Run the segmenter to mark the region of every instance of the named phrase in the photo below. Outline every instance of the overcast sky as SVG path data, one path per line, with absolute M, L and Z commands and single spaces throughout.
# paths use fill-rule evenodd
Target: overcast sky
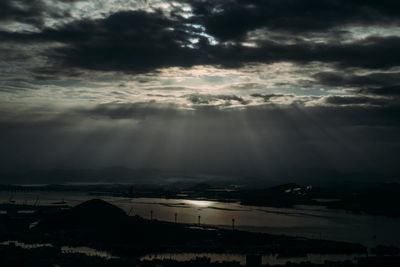
M 399 181 L 400 167 L 400 2 L 388 0 L 303 0 L 222 0 L 142 1 L 112 0 L 1 0 L 0 7 L 0 157 L 2 170 L 46 168 L 99 168 L 120 165 L 132 168 L 150 168 L 198 173 L 219 173 L 261 177 L 267 180 L 286 180 L 362 179 L 391 180 Z

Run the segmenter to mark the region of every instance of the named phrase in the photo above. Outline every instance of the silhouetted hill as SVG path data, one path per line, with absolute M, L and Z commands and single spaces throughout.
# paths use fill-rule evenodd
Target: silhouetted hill
M 69 212 L 69 216 L 73 219 L 80 219 L 90 221 L 107 220 L 112 218 L 114 220 L 123 219 L 127 217 L 126 213 L 120 208 L 100 199 L 93 199 L 82 203 L 72 208 Z
M 94 199 L 82 203 L 66 211 L 64 211 L 57 215 L 45 219 L 39 223 L 38 228 L 56 229 L 69 228 L 101 228 L 108 229 L 126 223 L 128 216 L 123 210 L 107 202 L 99 199 Z

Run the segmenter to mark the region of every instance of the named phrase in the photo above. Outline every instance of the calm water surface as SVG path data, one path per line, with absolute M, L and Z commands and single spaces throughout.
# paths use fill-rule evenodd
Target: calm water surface
M 340 210 L 330 210 L 320 206 L 297 206 L 293 208 L 279 208 L 248 206 L 237 203 L 227 203 L 211 201 L 177 199 L 139 198 L 103 197 L 101 198 L 120 207 L 131 215 L 138 215 L 148 219 L 152 210 L 154 219 L 173 222 L 175 218 L 174 214 L 177 213 L 177 219 L 179 223 L 198 223 L 198 216 L 201 216 L 201 224 L 232 228 L 232 219 L 235 219 L 235 228 L 245 230 L 305 237 L 326 239 L 361 243 L 370 247 L 381 244 L 400 246 L 400 219 L 389 218 L 381 216 L 373 216 L 362 214 L 357 214 Z M 18 204 L 39 202 L 39 204 L 50 204 L 64 199 L 68 205 L 76 205 L 86 200 L 95 198 L 84 193 L 64 192 L 19 192 L 11 194 L 7 192 L 0 192 L 0 202 L 7 202 L 11 200 Z

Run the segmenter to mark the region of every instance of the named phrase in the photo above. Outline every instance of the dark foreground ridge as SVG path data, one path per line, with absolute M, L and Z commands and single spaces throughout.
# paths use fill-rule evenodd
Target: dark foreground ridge
M 188 252 L 199 253 L 203 252 L 249 254 L 278 254 L 284 256 L 295 256 L 312 254 L 366 254 L 366 248 L 360 244 L 292 237 L 223 229 L 199 225 L 178 224 L 144 219 L 138 216 L 128 216 L 123 210 L 102 200 L 95 199 L 83 203 L 72 208 L 65 206 L 41 206 L 40 210 L 32 213 L 13 213 L 2 215 L 0 236 L 2 241 L 17 240 L 26 244 L 49 244 L 48 246 L 26 250 L 15 245 L 1 246 L 1 266 L 55 266 L 49 264 L 57 264 L 61 266 L 86 266 L 87 256 L 81 255 L 68 255 L 61 251 L 61 247 L 88 247 L 110 253 L 117 258 L 97 260 L 96 266 L 213 266 L 207 260 L 199 265 L 194 261 L 186 263 L 162 260 L 145 261 L 138 258 L 149 253 L 162 253 L 166 252 L 175 253 Z M 14 205 L 14 209 L 18 209 L 18 205 Z M 35 265 L 38 261 L 42 265 Z

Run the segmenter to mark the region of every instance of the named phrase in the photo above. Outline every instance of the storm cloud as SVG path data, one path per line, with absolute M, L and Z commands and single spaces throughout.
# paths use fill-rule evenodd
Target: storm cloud
M 5 42 L 47 42 L 64 44 L 60 47 L 46 49 L 49 64 L 62 68 L 69 67 L 106 71 L 147 72 L 166 67 L 189 67 L 199 65 L 212 65 L 235 68 L 251 63 L 292 62 L 302 64 L 316 61 L 333 64 L 338 67 L 355 67 L 377 69 L 398 66 L 400 61 L 400 53 L 398 49 L 400 42 L 400 36 L 369 36 L 360 40 L 337 36 L 335 31 L 326 33 L 325 31 L 340 26 L 370 25 L 374 26 L 397 25 L 398 19 L 392 11 L 397 7 L 391 7 L 393 3 L 384 8 L 384 4 L 362 3 L 339 3 L 335 1 L 307 1 L 303 3 L 284 3 L 280 1 L 250 2 L 237 1 L 226 5 L 217 2 L 211 11 L 211 3 L 192 3 L 195 16 L 188 18 L 177 15 L 168 17 L 160 10 L 148 12 L 142 10 L 120 11 L 104 18 L 98 19 L 86 18 L 54 28 L 45 27 L 39 32 L 0 32 L 0 38 Z M 252 43 L 252 47 L 242 44 L 246 41 L 244 34 L 265 27 L 272 31 L 280 33 L 283 39 L 268 33 L 272 38 L 265 38 L 262 32 L 254 35 L 248 42 Z M 197 6 L 209 7 L 206 11 Z M 295 36 L 289 33 L 296 32 Z
M 320 34 L 330 30 L 334 38 L 343 33 L 343 26 L 367 26 L 398 25 L 400 21 L 398 15 L 397 11 L 400 7 L 399 3 L 392 1 L 365 1 L 359 0 L 347 1 L 343 0 L 335 1 L 330 0 L 324 1 L 312 0 L 300 1 L 281 0 L 255 1 L 235 0 L 230 2 L 222 1 L 193 1 L 191 2 L 194 7 L 194 13 L 198 15 L 204 22 L 206 29 L 213 35 L 222 40 L 233 40 L 244 39 L 247 33 L 253 30 L 261 28 L 266 28 L 272 31 L 285 32 L 299 34 L 302 36 L 311 36 Z
M 40 1 L 3 1 L 0 5 L 0 109 L 1 169 L 11 170 L 29 168 L 98 168 L 117 165 L 199 173 L 219 173 L 263 177 L 267 180 L 317 180 L 325 174 L 333 179 L 332 174 L 367 172 L 396 181 L 400 172 L 397 164 L 399 157 L 400 19 L 399 12 L 400 4 L 394 1 L 331 0 L 205 1 L 190 0 L 168 1 L 84 1 L 44 0 Z

